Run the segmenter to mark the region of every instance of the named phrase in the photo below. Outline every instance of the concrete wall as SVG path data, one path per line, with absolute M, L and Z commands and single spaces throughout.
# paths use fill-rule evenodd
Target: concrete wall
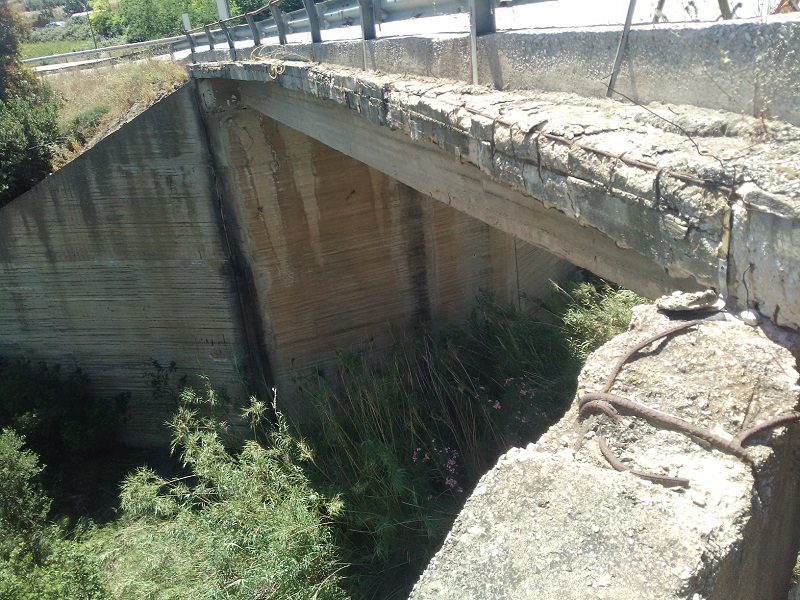
M 144 444 L 163 441 L 169 408 L 152 401 L 146 372 L 152 372 L 151 358 L 166 364 L 174 360 L 184 372 L 206 374 L 220 385 L 237 386 L 239 364 L 245 357 L 229 258 L 222 240 L 210 160 L 191 87 L 185 87 L 148 110 L 22 196 L 0 208 L 0 355 L 22 355 L 68 366 L 77 365 L 88 371 L 98 392 L 109 395 L 128 390 L 134 394 L 126 438 Z
M 276 386 L 286 394 L 293 387 L 292 378 L 315 367 L 332 365 L 335 349 L 369 344 L 377 353 L 389 346 L 395 337 L 424 322 L 439 326 L 461 322 L 470 311 L 481 288 L 493 291 L 500 302 L 516 302 L 521 292 L 540 296 L 549 292 L 548 279 L 561 280 L 572 268 L 569 264 L 420 193 L 390 177 L 311 138 L 245 107 L 208 114 L 209 131 L 226 200 L 240 231 L 240 241 L 245 262 L 250 263 L 265 342 Z M 296 414 L 303 408 L 292 406 Z
M 633 26 L 629 46 L 616 87 L 622 94 L 642 103 L 661 102 L 686 104 L 750 115 L 772 117 L 800 125 L 800 104 L 795 100 L 800 82 L 800 17 L 788 13 L 767 18 L 714 23 L 683 23 Z M 501 32 L 478 38 L 479 83 L 501 89 L 526 89 L 567 92 L 596 97 L 605 97 L 622 27 L 592 27 Z M 462 35 L 382 37 L 366 44 L 366 58 L 360 41 L 333 41 L 320 44 L 291 44 L 291 55 L 327 63 L 388 72 L 472 82 L 469 37 Z M 267 57 L 281 46 L 270 46 L 260 52 Z M 227 60 L 227 56 L 219 55 L 213 60 Z

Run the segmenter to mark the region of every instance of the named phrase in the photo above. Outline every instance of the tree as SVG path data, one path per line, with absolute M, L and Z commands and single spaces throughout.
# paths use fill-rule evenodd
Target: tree
M 182 30 L 181 19 L 181 14 L 188 11 L 188 0 L 121 0 L 120 7 L 122 21 L 127 39 L 131 42 L 142 41 L 179 34 Z
M 47 175 L 50 170 L 53 145 L 58 136 L 56 120 L 58 104 L 54 94 L 21 64 L 19 53 L 19 40 L 25 31 L 24 26 L 8 2 L 0 2 L 0 206 L 22 193 Z
M 92 11 L 89 18 L 94 29 L 103 37 L 109 38 L 121 35 L 123 31 L 122 17 L 119 13 L 113 10 L 109 0 L 94 0 L 92 3 Z

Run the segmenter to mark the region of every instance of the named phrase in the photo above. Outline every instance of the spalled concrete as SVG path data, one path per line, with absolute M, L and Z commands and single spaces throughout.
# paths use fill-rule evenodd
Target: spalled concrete
M 740 306 L 763 306 L 780 325 L 799 326 L 800 306 L 787 298 L 798 290 L 788 265 L 795 264 L 792 209 L 799 203 L 800 129 L 788 124 L 685 106 L 623 104 L 562 93 L 505 92 L 439 80 L 395 76 L 303 62 L 266 60 L 255 62 L 200 65 L 191 74 L 213 88 L 215 79 L 240 82 L 232 97 L 479 219 L 653 298 L 674 288 L 714 287 Z M 759 243 L 775 246 L 786 270 L 779 287 L 753 277 L 748 293 L 743 295 L 739 264 L 755 264 L 747 273 L 774 273 L 771 262 L 759 248 Z M 770 212 L 778 222 L 765 225 L 756 208 L 766 198 L 784 209 Z M 768 227 L 778 238 L 763 239 L 759 233 Z M 731 230 L 746 233 L 731 243 Z M 731 257 L 731 250 L 748 255 Z
M 753 470 L 740 459 L 700 444 L 686 436 L 627 416 L 620 425 L 600 416 L 587 434 L 575 407 L 535 444 L 508 452 L 478 484 L 441 549 L 414 588 L 410 600 L 559 598 L 563 599 L 785 600 L 799 535 L 798 428 L 780 428 L 760 438 L 770 446 L 750 447 Z M 794 356 L 767 336 L 782 337 L 773 327 L 763 331 L 730 320 L 710 321 L 651 346 L 623 367 L 611 391 L 731 437 L 771 416 L 795 409 L 800 399 Z M 635 343 L 674 324 L 649 306 L 638 310 L 631 329 L 591 355 L 579 379 L 579 394 L 600 389 L 616 359 Z M 597 435 L 606 436 L 613 451 L 634 468 L 688 479 L 691 487 L 668 489 L 627 473 L 613 471 L 598 450 Z

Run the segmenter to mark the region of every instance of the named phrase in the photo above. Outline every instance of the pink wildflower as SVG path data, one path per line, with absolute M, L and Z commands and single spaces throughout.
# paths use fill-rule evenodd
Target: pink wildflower
M 497 410 L 501 409 L 502 407 L 502 405 L 499 400 L 496 400 L 493 405 L 493 408 Z

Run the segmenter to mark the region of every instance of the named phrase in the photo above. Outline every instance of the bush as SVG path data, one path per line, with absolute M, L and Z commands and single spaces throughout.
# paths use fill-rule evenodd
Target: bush
M 15 550 L 41 556 L 40 539 L 45 528 L 46 519 L 50 508 L 50 500 L 45 496 L 38 479 L 42 469 L 35 454 L 23 448 L 25 440 L 10 429 L 3 429 L 0 433 L 0 508 L 0 559 L 7 560 Z
M 96 0 L 93 3 L 93 10 L 89 17 L 92 25 L 98 34 L 104 37 L 109 38 L 123 35 L 123 28 L 122 17 L 118 12 L 113 10 L 109 0 Z
M 51 501 L 44 493 L 38 480 L 42 469 L 35 454 L 24 449 L 24 439 L 7 428 L 0 433 L 0 555 L 0 598 L 7 600 L 39 600 L 52 598 L 62 600 L 101 600 L 108 597 L 106 584 L 98 568 L 100 563 L 84 554 L 74 542 L 66 541 L 60 528 L 46 521 Z
M 31 84 L 27 89 L 29 93 L 0 100 L 0 206 L 26 191 L 50 173 L 54 145 L 58 138 L 56 120 L 58 105 L 56 99 L 46 88 Z
M 54 95 L 21 65 L 19 58 L 19 40 L 23 36 L 25 29 L 7 1 L 0 4 L 0 206 L 27 190 L 49 173 L 54 144 L 57 138 L 56 116 L 58 104 Z
M 28 36 L 28 42 L 48 42 L 70 40 L 68 41 L 85 40 L 91 40 L 91 31 L 87 17 L 72 17 L 67 20 L 63 26 L 57 27 L 49 27 L 33 29 Z
M 207 393 L 184 393 L 181 407 L 171 422 L 174 446 L 193 477 L 167 481 L 148 468 L 139 469 L 125 480 L 121 497 L 126 523 L 115 528 L 106 528 L 93 536 L 91 551 L 106 556 L 116 598 L 217 598 L 250 600 L 254 598 L 304 598 L 337 599 L 346 597 L 339 584 L 337 556 L 325 515 L 335 511 L 336 501 L 328 501 L 313 490 L 301 467 L 308 454 L 302 443 L 290 436 L 280 413 L 274 426 L 265 429 L 259 424 L 266 411 L 264 405 L 253 401 L 247 413 L 257 439 L 246 442 L 238 452 L 229 452 L 223 443 L 224 429 L 216 419 L 202 416 L 210 398 Z
M 81 545 L 68 541 L 54 540 L 49 555 L 38 564 L 30 554 L 15 551 L 7 561 L 0 561 L 0 597 L 4 600 L 43 600 L 47 599 L 70 600 L 111 600 L 107 582 L 100 569 L 100 560 L 85 553 Z

